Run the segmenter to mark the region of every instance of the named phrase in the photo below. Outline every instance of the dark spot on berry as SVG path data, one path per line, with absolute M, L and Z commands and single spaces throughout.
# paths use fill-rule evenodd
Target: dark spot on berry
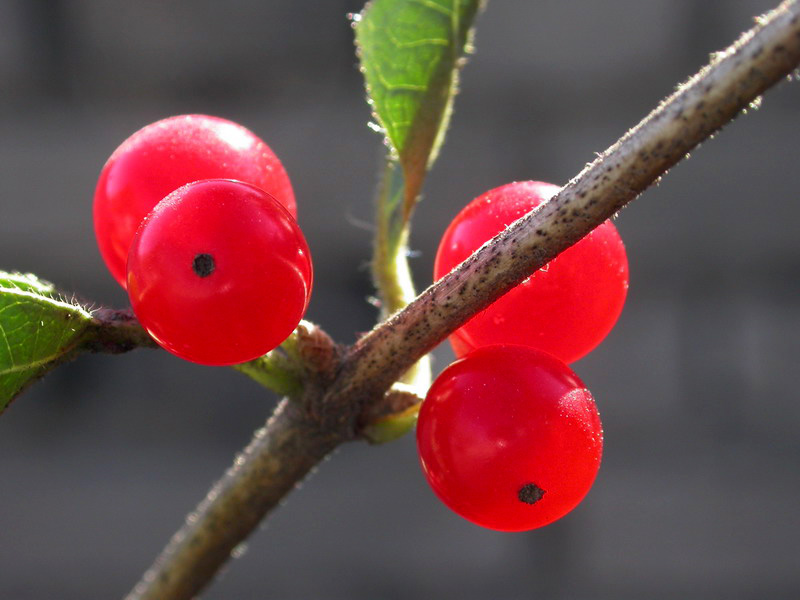
M 212 274 L 215 269 L 215 263 L 212 255 L 205 253 L 200 253 L 195 256 L 192 263 L 192 269 L 199 277 L 203 278 Z
M 527 504 L 534 504 L 544 496 L 546 492 L 534 483 L 528 483 L 520 488 L 518 492 L 518 500 Z

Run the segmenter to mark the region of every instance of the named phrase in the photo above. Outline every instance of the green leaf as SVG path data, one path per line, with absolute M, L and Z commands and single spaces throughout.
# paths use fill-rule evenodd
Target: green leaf
M 30 274 L 8 273 L 0 271 L 0 413 L 29 384 L 57 365 L 71 357 L 80 341 L 82 335 L 92 323 L 91 314 L 85 309 L 59 297 L 53 285 Z
M 435 159 L 449 120 L 454 96 L 457 89 L 457 75 L 465 54 L 470 51 L 471 26 L 483 0 L 372 0 L 355 19 L 355 36 L 362 69 L 374 115 L 384 132 L 393 156 L 402 166 L 405 181 L 404 214 L 407 219 L 419 195 L 426 172 Z

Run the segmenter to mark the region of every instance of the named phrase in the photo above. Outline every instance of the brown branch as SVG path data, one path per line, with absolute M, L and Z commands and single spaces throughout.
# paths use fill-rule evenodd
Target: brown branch
M 120 310 L 104 308 L 93 311 L 93 320 L 81 342 L 80 349 L 84 351 L 115 354 L 124 353 L 140 347 L 153 348 L 159 347 L 155 341 L 142 327 L 137 320 L 131 309 Z
M 266 514 L 341 441 L 332 436 L 323 434 L 296 403 L 284 399 L 263 429 L 259 430 L 250 444 L 237 458 L 222 480 L 216 484 L 178 532 L 132 592 L 127 596 L 127 600 L 166 600 L 192 598 L 205 587 L 238 546 L 258 525 Z
M 586 168 L 546 205 L 522 218 L 420 296 L 406 308 L 359 340 L 346 354 L 334 379 L 306 386 L 299 404 L 283 402 L 275 416 L 193 515 L 127 599 L 187 600 L 208 584 L 231 553 L 308 471 L 340 442 L 358 437 L 362 415 L 377 403 L 404 371 L 464 322 L 630 202 L 694 148 L 735 117 L 767 89 L 782 80 L 800 64 L 800 6 L 793 0 L 783 3 L 708 65 Z

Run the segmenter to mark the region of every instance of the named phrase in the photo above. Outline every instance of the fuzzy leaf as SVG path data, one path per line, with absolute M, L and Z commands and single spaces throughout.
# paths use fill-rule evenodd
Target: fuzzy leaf
M 425 173 L 435 158 L 449 120 L 453 98 L 457 89 L 457 74 L 463 57 L 470 49 L 471 26 L 483 0 L 372 0 L 355 20 L 356 41 L 370 102 L 376 119 L 384 131 L 393 156 L 401 163 L 405 180 L 404 213 L 408 215 L 420 192 Z
M 87 310 L 60 298 L 52 285 L 30 274 L 8 273 L 0 271 L 0 413 L 30 383 L 61 362 L 71 356 L 82 335 L 91 324 L 92 318 Z

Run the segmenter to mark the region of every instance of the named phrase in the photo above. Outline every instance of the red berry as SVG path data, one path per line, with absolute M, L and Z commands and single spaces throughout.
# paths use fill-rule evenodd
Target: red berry
M 142 222 L 132 242 L 128 262 L 128 291 L 135 314 L 145 328 L 163 348 L 187 360 L 210 365 L 230 365 L 254 359 L 275 348 L 292 332 L 303 316 L 309 302 L 312 284 L 312 266 L 308 246 L 295 220 L 284 207 L 262 189 L 242 182 L 227 180 L 202 180 L 180 187 L 162 200 Z
M 224 119 L 202 115 L 182 115 L 168 118 L 149 125 L 133 134 L 111 155 L 101 172 L 94 196 L 94 220 L 96 236 L 101 253 L 114 278 L 125 288 L 125 268 L 129 247 L 140 222 L 160 200 L 180 186 L 202 179 L 220 178 L 241 180 L 260 187 L 272 195 L 296 217 L 295 199 L 288 176 L 278 158 L 264 142 L 246 128 Z
M 528 345 L 548 352 L 568 363 L 583 357 L 601 342 L 614 326 L 622 310 L 628 287 L 628 266 L 626 252 L 616 229 L 610 221 L 606 221 L 587 236 L 564 252 L 452 334 L 450 339 L 457 356 L 462 356 L 473 349 L 490 344 L 503 343 Z M 435 262 L 434 277 L 438 280 L 463 261 L 472 253 L 514 221 L 549 199 L 560 188 L 548 183 L 527 181 L 511 183 L 489 191 L 474 200 L 459 213 L 449 226 L 440 243 Z
M 593 398 L 579 378 L 563 363 L 550 355 L 530 347 L 494 345 L 478 349 L 447 367 L 433 383 L 420 410 L 417 431 L 418 449 L 424 473 L 433 490 L 446 505 L 459 515 L 481 526 L 502 531 L 523 531 L 549 524 L 572 510 L 588 492 L 599 468 L 602 451 L 602 427 Z

